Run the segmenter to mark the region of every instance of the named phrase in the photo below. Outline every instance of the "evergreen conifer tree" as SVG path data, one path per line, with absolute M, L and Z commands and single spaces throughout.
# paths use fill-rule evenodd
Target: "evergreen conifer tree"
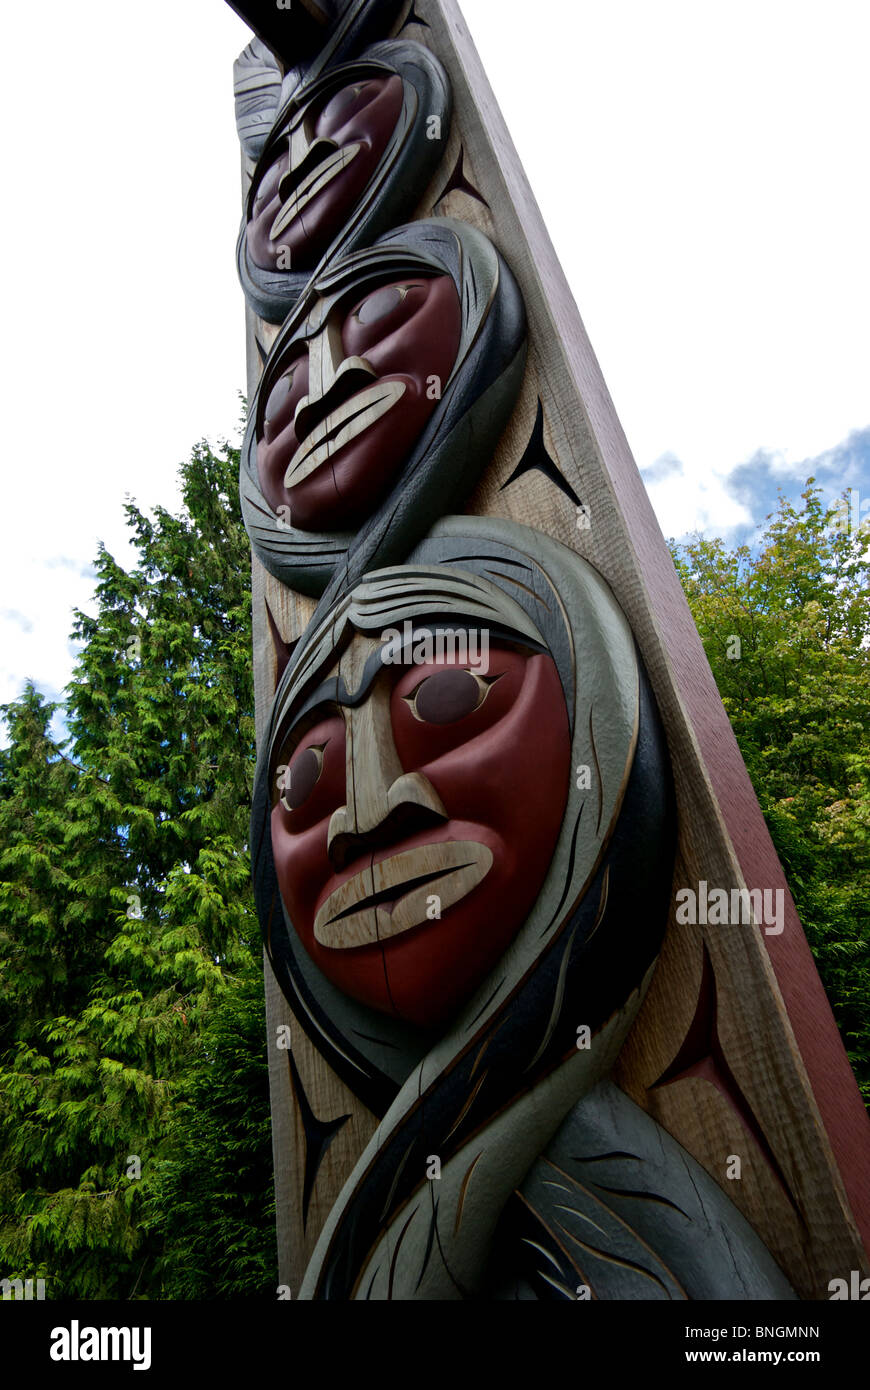
M 250 887 L 247 842 L 254 736 L 250 641 L 250 558 L 237 501 L 238 451 L 225 443 L 216 452 L 203 442 L 181 471 L 183 510 L 146 516 L 132 502 L 126 509 L 139 561 L 127 572 L 102 547 L 97 559 L 96 615 L 76 614 L 75 634 L 82 646 L 63 710 L 69 735 L 61 747 L 49 736 L 53 710 L 31 686 L 5 711 L 10 741 L 0 761 L 0 1275 L 46 1278 L 48 1297 L 252 1296 L 274 1288 L 274 1249 L 261 952 Z

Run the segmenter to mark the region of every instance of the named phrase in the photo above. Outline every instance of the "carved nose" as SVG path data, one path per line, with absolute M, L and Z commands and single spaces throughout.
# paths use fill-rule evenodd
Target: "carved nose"
M 362 389 L 377 379 L 378 374 L 364 358 L 350 357 L 342 362 L 326 389 L 320 393 L 311 392 L 300 400 L 295 413 L 294 426 L 297 440 L 302 443 L 322 421 L 345 404 Z
M 365 832 L 344 829 L 347 807 L 335 812 L 330 822 L 328 842 L 328 856 L 334 868 L 339 871 L 363 855 L 388 847 L 421 832 L 443 824 L 449 816 L 428 781 L 426 786 L 441 808 L 429 807 L 408 799 L 400 799 L 393 810 L 372 829 Z M 421 787 L 420 794 L 424 799 L 426 795 Z
M 368 700 L 359 708 L 346 710 L 346 772 L 347 804 L 334 812 L 329 825 L 327 847 L 331 862 L 339 869 L 367 849 L 380 848 L 408 835 L 448 819 L 447 812 L 433 785 L 419 772 L 404 774 L 395 746 L 390 719 L 390 688 L 386 682 L 378 682 Z

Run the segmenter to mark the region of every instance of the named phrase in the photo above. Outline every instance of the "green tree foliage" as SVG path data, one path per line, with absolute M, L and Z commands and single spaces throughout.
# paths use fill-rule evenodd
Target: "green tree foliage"
M 777 513 L 768 518 L 759 547 L 728 548 L 721 540 L 697 540 L 672 552 L 707 654 L 788 880 L 865 1100 L 870 1101 L 870 751 L 870 539 L 865 531 L 849 534 L 842 507 L 826 508 L 811 478 L 799 506 L 781 496 Z
M 49 1297 L 255 1296 L 274 1286 L 271 1181 L 261 956 L 246 855 L 254 738 L 250 642 L 250 560 L 237 494 L 238 451 L 225 443 L 216 453 L 202 443 L 181 471 L 184 507 L 177 517 L 159 508 L 151 519 L 131 504 L 125 509 L 139 561 L 127 572 L 102 547 L 97 560 L 96 616 L 77 613 L 74 636 L 83 643 L 63 711 L 70 737 L 59 747 L 49 732 L 54 711 L 31 686 L 5 713 L 11 742 L 0 758 L 0 1274 L 46 1278 Z

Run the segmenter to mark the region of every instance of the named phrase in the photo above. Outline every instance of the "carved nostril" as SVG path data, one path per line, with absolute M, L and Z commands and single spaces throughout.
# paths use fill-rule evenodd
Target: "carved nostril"
M 335 812 L 330 823 L 327 853 L 335 871 L 344 870 L 358 858 L 365 858 L 380 849 L 396 846 L 411 836 L 442 825 L 448 817 L 446 811 L 412 801 L 403 800 L 373 829 L 363 832 L 347 829 L 346 807 Z
M 449 818 L 442 800 L 429 779 L 419 772 L 404 774 L 393 783 L 388 794 L 388 802 L 391 812 L 403 805 L 413 805 L 431 812 L 440 819 L 445 820 Z
M 298 443 L 302 443 L 322 421 L 352 398 L 359 391 L 377 379 L 377 373 L 364 358 L 355 357 L 344 360 L 328 388 L 321 396 L 312 398 L 311 391 L 298 402 L 294 418 L 294 429 Z
M 309 148 L 304 157 L 294 166 L 289 167 L 281 176 L 278 186 L 278 195 L 282 204 L 291 198 L 307 175 L 336 151 L 339 147 L 335 141 L 327 138 L 322 138 L 315 141 Z

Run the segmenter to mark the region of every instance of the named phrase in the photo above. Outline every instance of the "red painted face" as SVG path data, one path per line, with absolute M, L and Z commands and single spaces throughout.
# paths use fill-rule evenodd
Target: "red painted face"
M 383 668 L 360 707 L 327 710 L 287 745 L 284 795 L 272 809 L 272 844 L 281 894 L 306 950 L 325 975 L 345 993 L 374 1008 L 422 1026 L 437 1026 L 453 1015 L 496 964 L 531 911 L 549 868 L 566 807 L 571 759 L 568 713 L 555 664 L 549 656 L 492 646 L 486 677 L 448 657 L 424 666 Z
M 403 80 L 397 75 L 360 80 L 319 101 L 288 140 L 287 148 L 266 170 L 258 186 L 247 231 L 248 252 L 255 265 L 269 272 L 313 269 L 352 214 L 379 163 L 401 114 L 404 98 Z
M 318 332 L 297 347 L 265 402 L 263 433 L 256 451 L 262 493 L 282 520 L 302 530 L 325 531 L 355 529 L 369 516 L 395 479 L 433 413 L 456 360 L 461 336 L 461 307 L 453 279 L 447 275 L 393 281 L 370 290 L 364 297 L 334 308 Z

